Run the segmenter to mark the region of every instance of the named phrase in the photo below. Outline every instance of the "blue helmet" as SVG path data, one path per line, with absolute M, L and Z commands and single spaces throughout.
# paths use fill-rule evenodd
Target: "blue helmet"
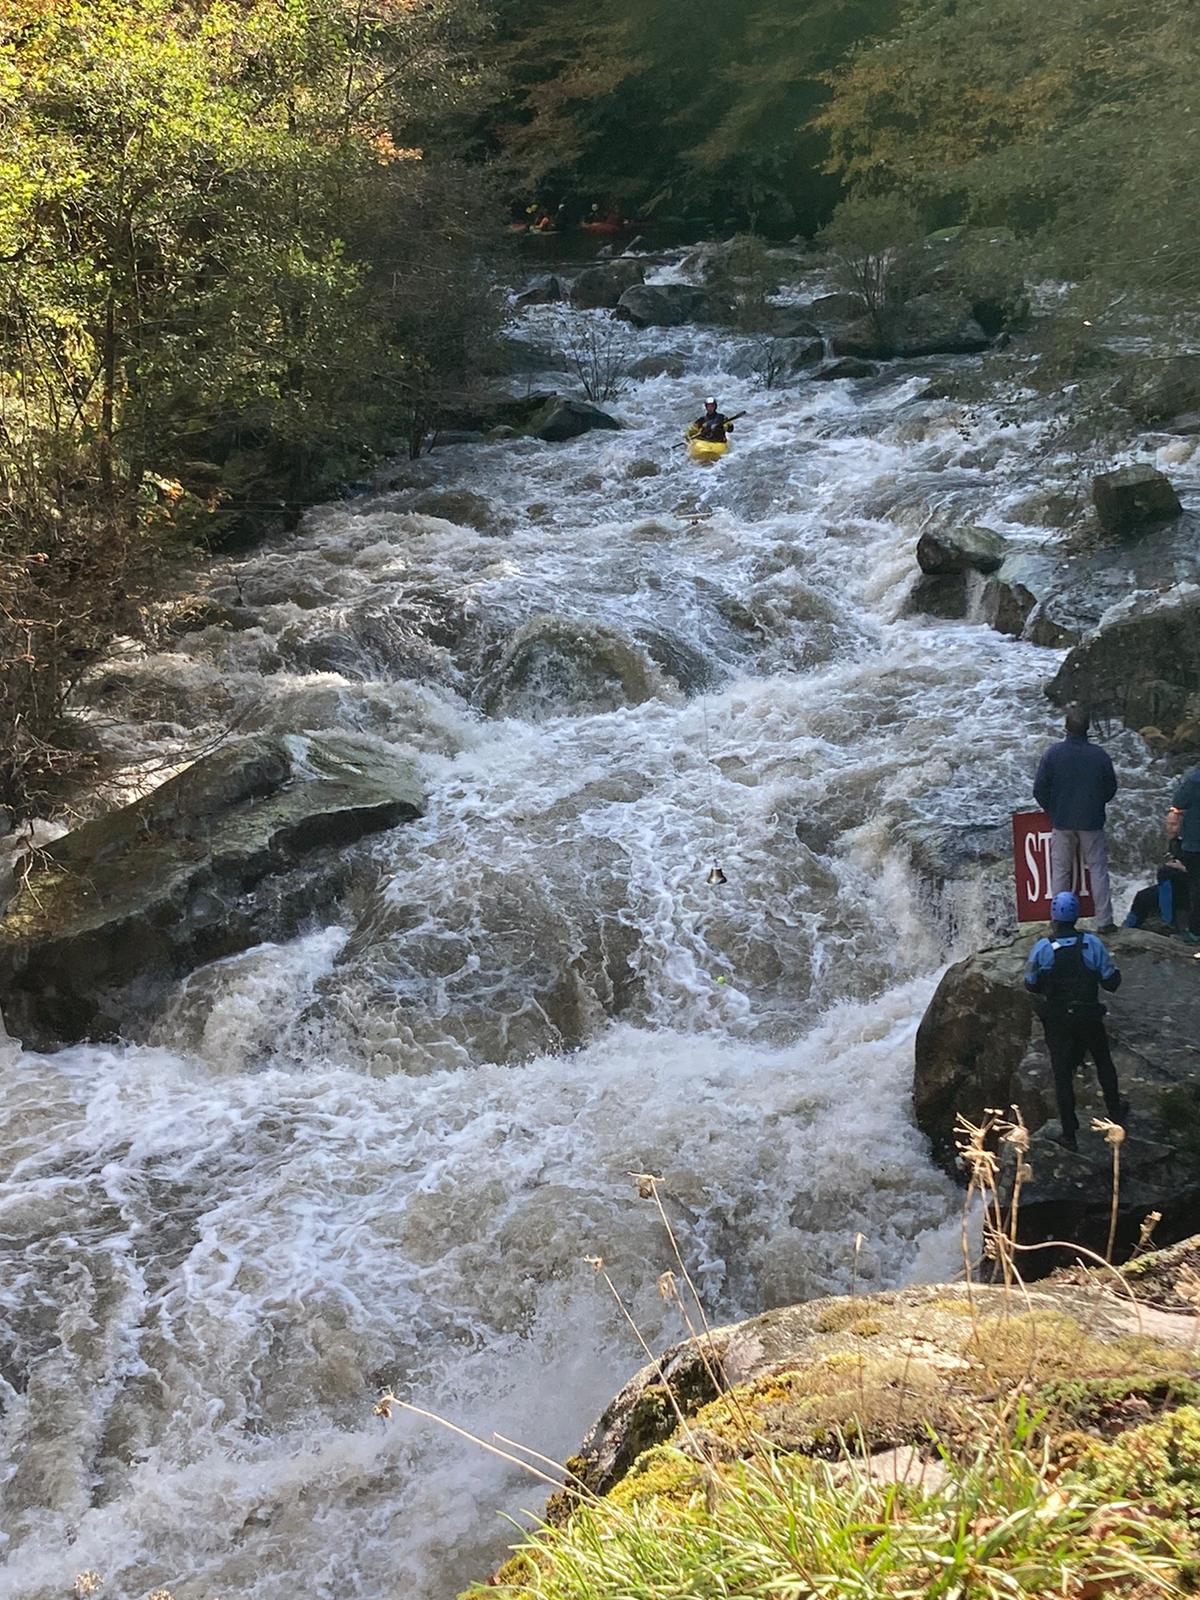
M 1074 924 L 1080 915 L 1080 901 L 1074 893 L 1067 891 L 1054 896 L 1051 907 L 1051 918 L 1055 923 Z

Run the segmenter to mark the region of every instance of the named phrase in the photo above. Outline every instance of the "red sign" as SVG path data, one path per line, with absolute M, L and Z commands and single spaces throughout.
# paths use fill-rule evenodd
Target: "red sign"
M 1050 855 L 1052 828 L 1050 817 L 1041 811 L 1015 812 L 1012 817 L 1014 852 L 1014 866 L 1018 922 L 1049 922 L 1052 896 Z M 1077 852 L 1072 875 L 1071 889 L 1080 898 L 1081 916 L 1093 916 L 1095 912 L 1090 880 L 1082 860 Z

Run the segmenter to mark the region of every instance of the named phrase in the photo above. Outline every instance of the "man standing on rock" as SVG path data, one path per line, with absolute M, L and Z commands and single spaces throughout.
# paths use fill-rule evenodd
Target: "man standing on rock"
M 1128 1102 L 1122 1099 L 1104 1023 L 1105 1008 L 1097 999 L 1100 987 L 1112 993 L 1120 986 L 1121 975 L 1104 944 L 1094 933 L 1080 933 L 1075 926 L 1081 908 L 1075 894 L 1063 891 L 1052 899 L 1052 934 L 1037 941 L 1028 958 L 1024 981 L 1041 1019 L 1050 1056 L 1062 1132 L 1059 1141 L 1067 1150 L 1076 1151 L 1078 1126 L 1073 1076 L 1089 1054 L 1094 1062 L 1109 1119 L 1124 1126 L 1128 1113 Z
M 1034 798 L 1051 819 L 1051 890 L 1056 896 L 1070 889 L 1077 850 L 1081 854 L 1090 877 L 1099 933 L 1115 931 L 1105 831 L 1106 805 L 1117 793 L 1117 779 L 1108 753 L 1088 740 L 1089 717 L 1078 705 L 1067 710 L 1065 726 L 1066 739 L 1049 747 L 1042 757 L 1034 783 Z

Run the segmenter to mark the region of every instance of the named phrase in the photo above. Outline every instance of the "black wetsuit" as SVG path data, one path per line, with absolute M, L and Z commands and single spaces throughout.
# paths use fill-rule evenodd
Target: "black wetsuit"
M 727 431 L 730 425 L 724 414 L 717 412 L 712 414 L 706 414 L 693 425 L 695 432 L 694 436 L 708 442 L 723 443 L 727 441 Z
M 1094 1061 L 1109 1120 L 1121 1122 L 1125 1111 L 1104 1023 L 1105 1009 L 1098 999 L 1100 986 L 1111 992 L 1120 985 L 1120 973 L 1095 935 L 1078 933 L 1071 929 L 1039 941 L 1030 956 L 1025 979 L 1041 1017 L 1050 1057 L 1063 1136 L 1073 1142 L 1078 1128 L 1074 1083 L 1075 1074 L 1089 1054 Z

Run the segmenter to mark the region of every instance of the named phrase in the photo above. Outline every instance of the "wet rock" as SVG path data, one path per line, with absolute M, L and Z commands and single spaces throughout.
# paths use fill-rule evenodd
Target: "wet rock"
M 517 308 L 540 304 L 554 303 L 564 299 L 564 289 L 560 280 L 555 274 L 541 274 L 536 276 L 520 291 L 515 295 L 513 303 Z
M 917 559 L 923 573 L 934 575 L 945 575 L 976 571 L 987 574 L 997 571 L 1003 563 L 1005 548 L 1003 538 L 991 530 L 977 526 L 941 527 L 930 528 L 923 532 L 917 546 Z
M 445 447 L 478 444 L 485 442 L 485 435 L 483 431 L 474 429 L 440 428 L 435 431 L 429 444 L 431 450 Z
M 635 635 L 659 670 L 668 678 L 674 681 L 685 694 L 691 695 L 711 688 L 717 680 L 718 674 L 713 664 L 703 652 L 669 629 L 644 627 L 636 630 Z
M 484 692 L 483 705 L 491 716 L 515 716 L 534 721 L 552 716 L 603 713 L 642 703 L 663 693 L 668 684 L 648 655 L 629 636 L 602 623 L 543 614 L 519 628 L 507 644 Z
M 590 403 L 569 398 L 553 397 L 530 418 L 525 427 L 526 433 L 545 442 L 564 442 L 595 430 L 620 430 L 621 423 L 604 411 Z
M 1180 414 L 1170 419 L 1164 426 L 1166 431 L 1177 435 L 1190 436 L 1200 435 L 1200 410 Z
M 858 294 L 851 292 L 835 292 L 815 298 L 805 309 L 818 324 L 833 322 L 856 322 L 866 316 L 868 309 L 866 301 Z
M 479 393 L 443 410 L 440 420 L 446 428 L 470 432 L 485 431 L 500 426 L 520 428 L 548 403 L 556 398 L 556 392 L 551 390 L 539 390 L 515 396 L 505 392 Z
M 487 497 L 465 489 L 429 490 L 415 497 L 410 505 L 410 509 L 421 514 L 439 518 L 462 527 L 468 527 L 490 535 L 502 535 L 511 532 L 514 520 L 505 510 Z
M 1164 474 L 1147 465 L 1134 465 L 1096 476 L 1091 485 L 1092 497 L 1101 527 L 1108 533 L 1127 536 L 1154 524 L 1173 519 L 1182 515 L 1182 507 L 1176 491 Z
M 616 316 L 638 328 L 678 326 L 691 323 L 710 324 L 724 321 L 729 315 L 729 303 L 709 290 L 686 284 L 653 284 L 637 283 L 622 293 L 614 312 Z
M 966 572 L 942 575 L 925 574 L 919 578 L 908 595 L 902 611 L 902 615 L 922 615 L 944 620 L 963 620 L 969 615 L 971 607 L 971 589 Z
M 1200 590 L 1188 584 L 1161 596 L 1140 595 L 1124 611 L 1107 617 L 1099 628 L 1072 649 L 1046 691 L 1059 706 L 1077 701 L 1121 720 L 1130 727 L 1153 725 L 1172 730 L 1181 720 L 1192 696 L 1200 691 Z
M 48 848 L 0 921 L 0 1003 L 9 1026 L 30 1048 L 114 1035 L 161 993 L 166 984 L 205 963 L 293 933 L 303 916 L 328 903 L 347 883 L 347 847 L 367 835 L 421 815 L 425 800 L 413 766 L 357 740 L 259 737 L 237 741 L 199 761 L 139 802 L 76 829 Z
M 1018 639 L 1023 635 L 1029 618 L 1036 604 L 1036 597 L 1022 582 L 995 575 L 988 579 L 981 600 L 981 612 L 984 622 L 999 632 Z
M 647 355 L 633 362 L 629 370 L 632 378 L 643 379 L 665 376 L 676 380 L 684 375 L 686 368 L 683 359 L 677 356 Z
M 851 356 L 846 356 L 820 367 L 811 374 L 814 379 L 824 381 L 844 379 L 862 379 L 874 376 L 878 370 L 877 366 L 870 361 Z
M 255 609 L 235 601 L 227 602 L 211 596 L 190 598 L 173 605 L 158 622 L 170 634 L 183 635 L 198 632 L 208 628 L 216 628 L 229 632 L 247 631 L 260 625 L 261 617 Z
M 1028 1243 L 1057 1238 L 1104 1250 L 1109 1222 L 1111 1158 L 1102 1137 L 1088 1131 L 1091 1117 L 1105 1114 L 1091 1065 L 1077 1079 L 1081 1126 L 1079 1155 L 1071 1155 L 1049 1140 L 1058 1127 L 1048 1054 L 1022 982 L 1025 956 L 1041 930 L 1032 928 L 1003 945 L 979 952 L 950 968 L 940 983 L 917 1033 L 913 1093 L 914 1117 L 942 1163 L 953 1170 L 955 1115 L 980 1123 L 987 1108 L 1018 1105 L 1034 1139 L 1028 1158 L 1034 1174 L 1021 1199 L 1021 1234 Z M 1126 1247 L 1135 1242 L 1142 1218 L 1151 1208 L 1163 1211 L 1162 1241 L 1193 1230 L 1200 1198 L 1200 1100 L 1196 1040 L 1200 1038 L 1200 963 L 1183 943 L 1134 930 L 1121 930 L 1107 940 L 1124 978 L 1118 994 L 1104 997 L 1109 1007 L 1108 1029 L 1121 1087 L 1133 1107 L 1121 1159 L 1120 1236 Z
M 754 328 L 754 332 L 784 340 L 803 340 L 809 343 L 822 340 L 821 328 L 808 316 L 808 307 L 768 305 L 761 318 L 761 325 Z
M 1183 413 L 1200 412 L 1200 353 L 1136 361 L 1119 379 L 1113 390 L 1112 398 L 1129 412 L 1141 427 L 1153 427 Z
M 639 480 L 660 475 L 662 471 L 661 464 L 649 458 L 639 458 L 630 464 L 626 473 L 627 478 L 634 480 Z
M 825 354 L 824 340 L 817 338 L 773 338 L 765 337 L 748 347 L 734 352 L 723 362 L 726 368 L 733 376 L 764 379 L 768 376 L 777 387 L 781 381 L 796 377 L 823 361 Z
M 643 281 L 645 273 L 644 265 L 638 262 L 620 260 L 587 268 L 573 282 L 570 292 L 571 304 L 577 309 L 614 309 L 627 289 Z

